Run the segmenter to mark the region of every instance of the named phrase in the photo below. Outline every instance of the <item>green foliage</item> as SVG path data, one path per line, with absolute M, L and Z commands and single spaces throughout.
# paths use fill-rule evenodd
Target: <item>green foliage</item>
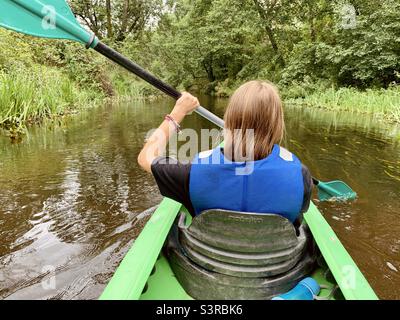
M 152 86 L 141 80 L 133 78 L 131 74 L 126 71 L 121 70 L 115 71 L 115 70 L 110 73 L 111 82 L 115 91 L 115 95 L 117 99 L 132 99 L 133 97 L 136 99 L 143 99 L 157 96 L 161 93 Z
M 87 50 L 83 47 L 77 44 L 68 44 L 63 51 L 63 68 L 70 78 L 80 86 L 91 89 L 95 91 L 103 92 L 108 96 L 114 96 L 114 91 L 113 86 L 108 75 L 111 63 L 94 51 L 92 50 Z
M 176 86 L 182 85 L 187 88 L 197 88 L 209 92 L 213 91 L 217 84 L 228 79 L 234 79 L 251 60 L 256 47 L 258 33 L 253 31 L 258 29 L 257 13 L 254 9 L 251 1 L 223 0 L 215 0 L 213 1 L 180 1 L 173 12 L 164 15 L 157 30 L 151 34 L 148 52 L 154 56 L 154 62 L 151 67 L 155 72 L 163 74 L 165 79 Z
M 4 29 L 0 29 L 0 70 L 8 69 L 15 65 L 26 66 L 28 67 L 30 63 L 33 59 L 33 55 L 32 48 L 29 42 L 26 41 L 26 37 L 22 35 L 8 31 Z M 13 57 L 16 58 L 18 59 L 13 59 Z
M 54 67 L 36 66 L 32 66 L 28 74 L 24 69 L 18 68 L 6 71 L 0 71 L 0 125 L 7 127 L 17 127 L 28 121 L 33 122 L 56 115 L 64 114 L 74 108 L 81 105 L 94 98 L 90 91 L 82 91 L 64 74 Z
M 394 122 L 400 123 L 400 86 L 394 86 L 387 89 L 368 89 L 365 91 L 360 91 L 353 88 L 343 88 L 335 89 L 333 88 L 320 90 L 316 90 L 312 93 L 307 93 L 304 97 L 290 98 L 285 99 L 287 104 L 298 104 L 305 106 L 318 108 L 331 109 L 337 111 L 344 111 L 356 113 L 362 113 L 371 114 L 378 118 Z
M 351 86 L 362 89 L 370 87 L 386 87 L 393 83 L 399 83 L 400 56 L 400 3 L 395 0 L 380 2 L 372 0 L 363 1 L 323 0 L 268 1 L 260 0 L 201 0 L 197 1 L 183 0 L 175 0 L 174 10 L 166 10 L 160 21 L 157 28 L 148 32 L 144 42 L 136 42 L 137 46 L 144 49 L 147 54 L 144 64 L 176 86 L 194 90 L 197 89 L 219 95 L 227 95 L 234 87 L 244 81 L 256 78 L 262 78 L 271 80 L 286 88 L 305 85 L 303 92 L 308 93 L 310 88 Z
M 288 67 L 284 70 L 283 80 L 286 85 L 292 81 L 303 81 L 306 77 L 310 77 L 315 81 L 326 79 L 336 86 L 351 86 L 360 88 L 377 87 L 386 87 L 393 83 L 399 83 L 400 56 L 400 2 L 389 0 L 384 2 L 368 1 L 354 1 L 355 14 L 353 24 L 346 25 L 340 18 L 342 3 L 334 0 L 323 15 L 317 17 L 326 21 L 326 26 L 317 32 L 329 34 L 314 42 L 305 39 L 295 44 Z
M 102 98 L 108 93 L 102 85 L 107 81 L 104 60 L 99 65 L 99 60 L 94 58 L 94 53 L 69 43 L 33 38 L 0 29 L 0 45 L 2 49 L 0 53 L 0 126 L 11 131 L 20 131 L 24 124 L 67 113 L 81 107 L 90 105 Z
M 391 83 L 400 81 L 400 77 L 395 72 L 400 70 L 400 1 L 381 1 L 379 8 L 368 6 L 368 1 L 360 2 L 358 7 L 360 14 L 357 19 L 355 28 L 347 30 L 337 30 L 337 43 L 331 46 L 331 50 L 329 55 L 327 55 L 328 60 L 332 62 L 337 72 L 337 80 L 339 84 L 351 85 L 360 87 L 381 86 L 386 87 Z
M 161 13 L 163 0 L 71 0 L 68 1 L 77 17 L 101 39 L 106 38 L 120 42 L 125 40 L 129 36 L 138 39 L 141 35 L 144 29 L 152 23 Z

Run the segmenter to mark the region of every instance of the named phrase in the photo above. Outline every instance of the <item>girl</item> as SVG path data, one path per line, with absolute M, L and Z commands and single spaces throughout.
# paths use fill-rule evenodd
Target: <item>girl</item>
M 187 93 L 183 93 L 171 113 L 149 139 L 138 157 L 139 165 L 145 170 L 153 174 L 162 195 L 182 203 L 193 216 L 209 209 L 223 209 L 235 211 L 258 213 L 275 213 L 283 216 L 292 222 L 297 227 L 301 224 L 302 214 L 308 210 L 312 189 L 312 179 L 309 171 L 294 154 L 279 146 L 284 134 L 284 118 L 282 104 L 278 91 L 272 83 L 258 81 L 251 81 L 241 86 L 232 96 L 225 113 L 224 148 L 220 147 L 210 151 L 201 153 L 189 164 L 183 164 L 174 159 L 162 157 L 169 139 L 179 126 L 180 122 L 200 105 L 198 99 Z

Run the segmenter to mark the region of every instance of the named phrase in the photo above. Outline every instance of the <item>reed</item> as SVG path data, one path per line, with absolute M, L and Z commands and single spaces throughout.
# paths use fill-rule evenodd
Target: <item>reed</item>
M 49 118 L 67 113 L 71 111 L 94 102 L 99 93 L 94 93 L 78 87 L 64 74 L 55 68 L 40 66 L 33 66 L 27 73 L 27 69 L 0 71 L 0 126 L 8 128 L 21 126 L 30 122 L 37 122 L 44 118 Z
M 337 111 L 343 111 L 355 113 L 371 114 L 378 118 L 388 121 L 400 123 L 400 86 L 394 86 L 387 89 L 369 89 L 364 91 L 360 91 L 352 88 L 342 88 L 336 89 L 332 88 L 320 91 L 318 90 L 301 98 L 289 99 L 285 100 L 287 104 L 299 104 L 308 107 L 327 109 Z

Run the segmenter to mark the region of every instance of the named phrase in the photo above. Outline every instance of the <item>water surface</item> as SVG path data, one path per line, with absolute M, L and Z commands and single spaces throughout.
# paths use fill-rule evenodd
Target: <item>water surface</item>
M 161 199 L 153 178 L 138 168 L 136 159 L 148 130 L 155 127 L 172 107 L 172 100 L 167 99 L 151 103 L 135 102 L 100 107 L 63 120 L 60 124 L 50 124 L 31 128 L 21 144 L 11 144 L 7 137 L 0 136 L 0 297 L 10 299 L 95 299 L 99 296 L 121 260 L 141 230 L 148 216 L 145 210 L 158 204 Z M 325 180 L 342 179 L 359 193 L 359 199 L 353 203 L 330 203 L 318 204 L 322 212 L 380 297 L 390 299 L 400 299 L 400 167 L 400 129 L 392 125 L 385 125 L 369 117 L 295 108 L 286 108 L 287 134 L 284 144 L 299 156 L 316 177 Z M 214 127 L 194 114 L 184 121 L 183 126 L 197 129 Z M 204 98 L 203 104 L 222 116 L 226 101 Z

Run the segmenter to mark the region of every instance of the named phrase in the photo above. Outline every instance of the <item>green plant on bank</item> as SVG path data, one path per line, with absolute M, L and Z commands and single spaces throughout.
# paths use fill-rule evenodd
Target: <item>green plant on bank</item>
M 39 121 L 44 118 L 51 118 L 52 116 L 65 114 L 81 106 L 98 99 L 98 94 L 88 90 L 83 90 L 79 88 L 64 74 L 55 68 L 42 66 L 36 66 L 31 68 L 29 73 L 22 69 L 11 70 L 10 72 L 0 71 L 0 125 L 7 128 L 11 128 L 18 127 L 26 123 Z
M 100 101 L 107 96 L 112 95 L 106 70 L 107 66 L 98 56 L 76 45 L 70 43 L 34 38 L 0 29 L 0 83 L 0 128 L 6 129 L 11 139 L 17 139 L 24 131 L 25 124 L 37 123 L 45 119 L 50 119 L 74 112 L 79 109 L 89 107 Z
M 400 123 L 400 86 L 394 86 L 387 89 L 368 89 L 364 91 L 360 91 L 353 88 L 340 88 L 336 89 L 332 88 L 322 90 L 318 90 L 310 93 L 302 92 L 301 97 L 288 98 L 284 101 L 289 104 L 295 104 L 310 107 L 319 108 L 358 113 L 372 114 L 378 118 L 393 122 L 397 122 Z
M 136 79 L 122 69 L 118 68 L 92 50 L 87 50 L 81 46 L 70 42 L 57 41 L 30 37 L 0 29 L 0 89 L 0 128 L 5 129 L 8 135 L 13 139 L 18 139 L 24 132 L 25 125 L 39 122 L 45 119 L 53 119 L 99 103 L 106 98 L 141 98 L 159 94 L 156 90 Z

